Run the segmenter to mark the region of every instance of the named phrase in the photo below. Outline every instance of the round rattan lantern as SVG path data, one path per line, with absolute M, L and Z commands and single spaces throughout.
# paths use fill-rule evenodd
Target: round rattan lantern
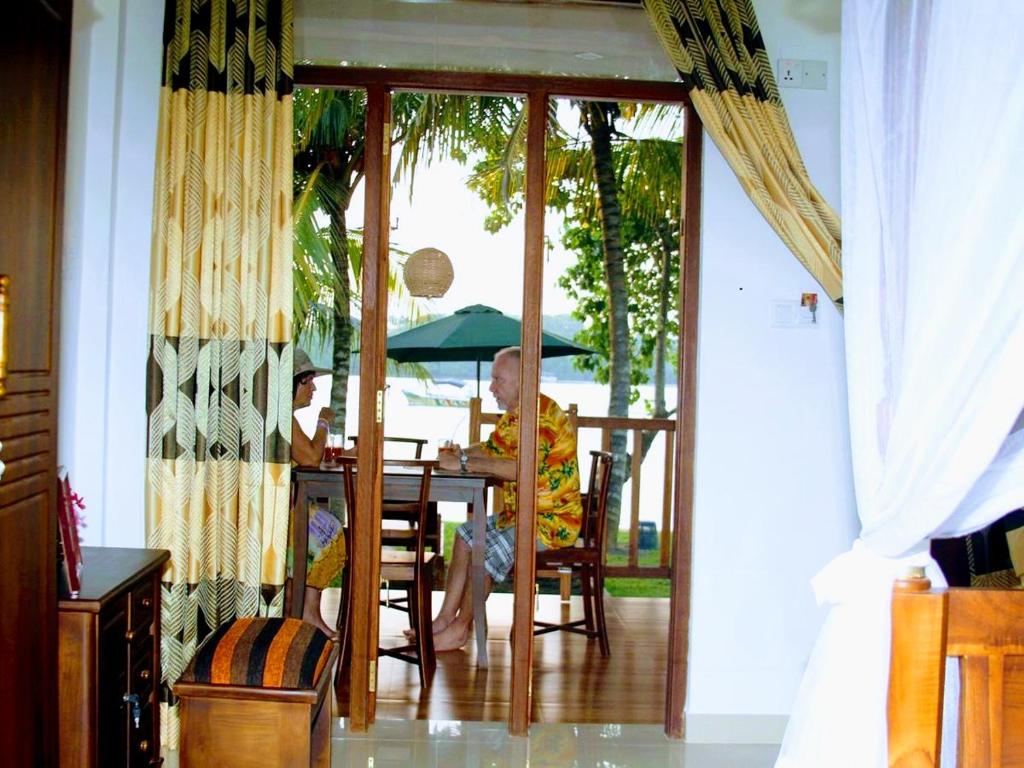
M 444 295 L 453 282 L 454 273 L 450 258 L 443 252 L 431 246 L 414 251 L 403 266 L 403 277 L 406 286 L 412 296 L 427 298 L 438 298 Z

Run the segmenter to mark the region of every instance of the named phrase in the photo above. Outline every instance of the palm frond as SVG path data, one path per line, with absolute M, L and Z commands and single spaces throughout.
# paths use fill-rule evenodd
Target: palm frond
M 516 116 L 506 142 L 502 148 L 499 160 L 501 175 L 499 189 L 500 199 L 506 202 L 511 198 L 513 188 L 517 191 L 521 188 L 523 183 L 528 123 L 528 111 L 524 106 Z
M 648 135 L 658 135 L 683 136 L 684 111 L 679 104 L 649 103 L 644 103 L 638 105 L 633 121 L 638 131 Z

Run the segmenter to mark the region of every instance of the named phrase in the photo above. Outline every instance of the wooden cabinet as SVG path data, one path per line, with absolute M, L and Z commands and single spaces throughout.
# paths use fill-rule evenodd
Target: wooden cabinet
M 0 400 L 0 457 L 7 465 L 0 481 L 0 688 L 0 762 L 7 768 L 34 768 L 57 765 L 57 683 L 54 660 L 57 639 L 56 530 L 56 465 L 58 328 L 61 264 L 61 238 L 68 66 L 72 21 L 72 0 L 23 0 L 4 4 L 0 32 L 0 274 L 10 277 L 9 304 L 6 319 L 8 356 L 5 393 Z
M 62 766 L 147 766 L 159 764 L 159 707 L 157 694 L 160 682 L 160 575 L 170 553 L 164 550 L 84 547 L 81 591 L 77 598 L 59 601 L 59 702 L 60 762 Z

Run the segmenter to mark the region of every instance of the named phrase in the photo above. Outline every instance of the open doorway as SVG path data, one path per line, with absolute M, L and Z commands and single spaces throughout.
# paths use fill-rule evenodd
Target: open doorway
M 610 658 L 602 658 L 595 644 L 582 638 L 554 636 L 545 637 L 534 645 L 533 685 L 529 719 L 610 722 L 652 722 L 661 721 L 666 710 L 664 679 L 673 664 L 679 665 L 678 653 L 673 657 L 672 644 L 665 641 L 666 635 L 680 635 L 678 616 L 673 630 L 673 613 L 663 598 L 647 598 L 652 601 L 645 609 L 650 615 L 624 609 L 618 616 L 621 622 L 621 635 Z M 602 407 L 588 402 L 576 412 L 581 416 L 580 456 L 586 456 L 588 442 L 620 452 L 623 471 L 618 519 L 611 547 L 613 554 L 624 561 L 613 564 L 618 576 L 648 582 L 647 575 L 669 576 L 672 553 L 669 545 L 671 522 L 678 515 L 680 502 L 689 503 L 672 485 L 662 482 L 657 488 L 653 503 L 645 497 L 644 488 L 658 485 L 652 480 L 661 470 L 672 476 L 679 471 L 682 440 L 665 437 L 677 428 L 680 416 L 673 411 L 680 401 L 678 394 L 666 381 L 659 384 L 661 396 L 656 398 L 650 384 L 646 394 L 629 392 L 635 384 L 633 366 L 628 366 L 626 377 L 626 414 L 615 413 L 613 422 L 601 422 L 608 414 L 607 394 Z M 509 693 L 511 679 L 521 672 L 507 642 L 511 616 L 504 623 L 492 618 L 489 647 L 500 649 L 504 656 L 483 671 L 472 665 L 472 651 L 467 651 L 463 658 L 441 659 L 439 676 L 429 690 L 421 690 L 414 669 L 402 669 L 399 662 L 384 659 L 375 669 L 376 717 L 426 717 L 446 719 L 513 719 L 517 696 Z M 680 165 L 676 165 L 675 176 L 655 177 L 650 169 L 637 170 L 637 157 L 619 148 L 617 161 L 613 151 L 613 177 L 630 184 L 618 190 L 626 196 L 619 204 L 620 230 L 629 230 L 620 265 L 624 272 L 636 278 L 641 276 L 644 259 L 637 232 L 647 226 L 652 254 L 660 252 L 664 260 L 652 258 L 649 282 L 637 282 L 633 285 L 635 312 L 641 303 L 658 305 L 663 294 L 662 283 L 666 273 L 678 281 L 678 245 L 665 247 L 665 230 L 678 234 L 680 223 L 682 176 Z M 519 300 L 525 322 L 529 313 L 549 314 L 549 298 L 556 296 L 557 281 L 566 275 L 549 273 L 554 245 L 570 243 L 575 247 L 570 265 L 580 267 L 575 276 L 575 296 L 581 305 L 591 307 L 580 311 L 591 330 L 602 323 L 593 307 L 603 301 L 608 304 L 612 293 L 606 291 L 603 299 L 595 294 L 598 287 L 592 273 L 605 267 L 599 253 L 603 249 L 605 237 L 601 223 L 608 210 L 599 206 L 586 211 L 582 203 L 586 194 L 600 198 L 599 190 L 585 191 L 586 183 L 551 186 L 539 201 L 563 215 L 559 218 L 541 216 L 541 238 L 547 238 L 546 258 L 533 262 L 544 270 L 543 291 L 534 289 L 536 296 L 526 301 Z M 549 133 L 547 176 L 550 182 L 553 172 L 552 160 L 560 156 L 549 142 L 560 135 L 564 141 L 562 162 L 569 149 L 576 149 L 582 158 L 594 156 L 579 132 L 579 112 L 572 130 L 552 127 Z M 656 344 L 645 340 L 659 333 L 663 341 L 673 337 L 672 320 L 660 327 L 647 316 L 634 320 L 632 342 L 652 360 Z M 660 232 L 656 217 L 645 219 L 639 215 L 635 198 L 639 196 L 645 178 L 650 186 L 660 189 L 667 185 L 674 185 L 675 199 L 663 199 L 652 194 L 653 207 L 665 214 L 666 221 Z M 393 256 L 392 267 L 403 258 L 399 246 L 403 251 L 435 244 L 420 242 L 412 235 L 408 245 L 400 241 L 404 237 L 402 215 L 395 216 L 395 199 L 391 195 L 392 212 L 387 218 L 387 239 Z M 401 407 L 390 405 L 394 398 L 404 398 L 399 403 L 412 408 L 406 396 L 405 377 L 391 377 L 382 391 L 386 404 L 384 434 L 393 433 L 400 428 L 393 419 Z M 496 187 L 502 191 L 504 203 L 491 206 L 492 221 L 511 221 L 516 214 L 514 173 Z M 496 261 L 487 262 L 487 254 L 474 254 L 474 261 L 490 266 L 493 280 L 508 292 L 525 283 L 523 268 L 519 267 L 520 280 L 500 276 L 496 265 L 502 262 L 500 252 Z M 466 212 L 458 206 L 453 206 L 450 224 L 439 213 L 432 216 L 438 232 L 467 227 Z M 601 94 L 599 89 L 583 95 L 609 100 L 591 103 L 614 105 L 613 111 L 639 113 L 633 102 L 620 102 L 622 93 Z M 559 372 L 547 372 L 539 365 L 534 375 L 542 391 L 562 385 Z M 675 132 L 663 140 L 670 145 L 674 140 L 677 162 L 681 157 L 681 119 L 661 117 Z M 641 418 L 647 411 L 644 402 L 651 411 L 658 414 L 666 429 L 658 430 L 632 423 L 631 418 Z M 643 706 L 637 706 L 630 715 L 623 710 L 621 691 L 635 690 L 643 695 Z M 395 108 L 403 92 L 396 88 L 389 95 L 392 101 L 388 125 L 392 138 L 399 119 Z M 650 665 L 650 685 L 635 686 L 638 658 Z M 679 286 L 670 280 L 665 282 L 668 305 L 678 307 Z M 563 605 L 556 594 L 540 597 L 539 604 L 551 597 L 556 612 L 573 611 L 572 600 Z M 575 108 L 571 102 L 554 102 L 548 114 L 571 113 Z M 596 387 L 594 370 L 583 368 L 578 385 Z M 614 124 L 610 135 L 618 141 L 627 136 L 627 120 Z M 503 598 L 508 605 L 513 598 L 494 595 L 487 614 L 500 611 Z M 394 177 L 394 169 L 400 166 L 403 153 L 392 150 L 390 179 Z M 662 371 L 667 370 L 666 360 L 674 354 L 670 344 L 664 344 L 661 353 Z M 553 672 L 566 667 L 574 658 L 578 665 L 569 669 L 561 682 Z M 595 344 L 604 343 L 609 349 L 613 334 L 607 334 L 602 343 L 598 335 L 592 335 Z M 389 305 L 385 317 L 374 320 L 384 327 L 394 313 Z M 510 261 L 518 266 L 525 263 L 520 253 L 510 255 Z M 559 709 L 559 700 L 574 702 L 574 710 Z M 628 126 L 638 137 L 646 136 L 637 124 Z M 631 395 L 640 413 L 634 414 L 628 410 Z M 348 69 L 341 78 L 358 78 L 359 73 Z M 572 393 L 554 393 L 568 400 L 563 406 L 572 403 Z M 687 550 L 689 546 L 687 521 L 682 532 Z M 415 427 L 423 427 L 429 419 L 414 418 Z M 638 636 L 634 626 L 639 620 L 646 630 Z M 603 699 L 614 711 L 604 711 L 598 706 Z M 451 437 L 449 433 L 426 438 L 435 441 Z M 577 217 L 567 228 L 563 223 L 567 215 Z M 381 617 L 381 632 L 388 632 L 388 621 Z M 435 95 L 443 85 L 443 81 L 428 90 Z M 416 185 L 428 182 L 416 180 L 413 191 L 413 207 L 416 199 Z M 425 169 L 416 168 L 416 175 L 429 174 L 429 166 Z M 659 86 L 667 93 L 679 97 L 669 86 Z M 647 464 L 639 459 L 648 451 L 651 458 Z M 402 75 L 391 72 L 399 87 Z M 658 431 L 665 433 L 648 438 L 645 433 Z M 609 106 L 599 107 L 607 120 Z M 689 572 L 682 577 L 688 592 Z M 631 595 L 625 594 L 622 605 L 627 606 Z M 586 110 L 587 100 L 575 99 Z M 518 606 L 525 597 L 518 594 L 515 601 Z M 652 648 L 662 649 L 661 655 L 651 653 Z M 395 666 L 394 675 L 390 674 L 386 666 Z M 525 599 L 532 605 L 534 599 L 530 593 Z M 434 375 L 432 379 L 459 378 Z M 483 160 L 477 158 L 474 167 L 481 166 Z M 548 103 L 545 97 L 535 101 L 541 104 Z M 615 84 L 621 90 L 630 90 L 622 84 Z M 587 296 L 592 302 L 586 305 L 582 296 Z M 682 673 L 685 682 L 685 654 Z M 564 384 L 569 386 L 573 379 L 567 378 Z M 483 90 L 509 90 L 506 83 L 504 88 Z M 458 424 L 452 432 L 462 432 Z M 486 381 L 486 366 L 481 373 Z M 607 370 L 609 380 L 615 374 Z M 543 293 L 543 301 L 535 301 Z M 688 551 L 684 560 L 688 564 Z

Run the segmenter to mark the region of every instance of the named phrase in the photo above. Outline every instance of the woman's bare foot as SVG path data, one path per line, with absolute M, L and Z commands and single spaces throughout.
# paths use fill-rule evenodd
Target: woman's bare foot
M 469 626 L 461 626 L 458 622 L 447 625 L 441 632 L 434 634 L 433 642 L 435 652 L 441 652 L 458 650 L 464 647 L 468 641 L 469 637 Z
M 334 628 L 329 626 L 318 613 L 313 616 L 308 615 L 304 613 L 303 617 L 303 621 L 312 624 L 326 635 L 333 642 L 337 642 L 339 638 L 338 631 Z
M 434 619 L 431 625 L 431 631 L 435 636 L 449 626 L 452 620 L 439 615 L 439 616 Z M 410 628 L 403 631 L 404 635 L 408 641 L 413 642 L 416 640 L 416 631 Z
M 303 608 L 303 621 L 311 624 L 320 630 L 333 642 L 337 642 L 339 638 L 337 629 L 330 626 L 325 622 L 321 614 L 320 607 L 320 591 L 313 588 L 307 587 Z

